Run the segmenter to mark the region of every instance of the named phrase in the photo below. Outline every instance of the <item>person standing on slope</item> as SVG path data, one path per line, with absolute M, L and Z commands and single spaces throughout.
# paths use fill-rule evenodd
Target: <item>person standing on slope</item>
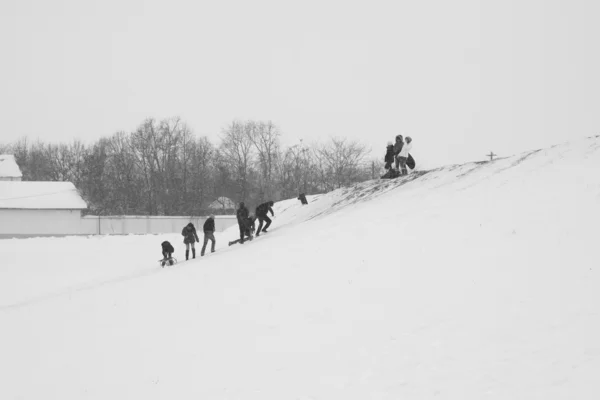
M 402 175 L 406 175 L 408 174 L 407 169 L 407 160 L 409 156 L 409 153 L 412 148 L 412 141 L 411 137 L 407 136 L 406 139 L 406 143 L 402 148 L 398 156 L 399 163 L 401 167 L 401 173 Z
M 216 241 L 214 235 L 215 230 L 215 226 L 214 215 L 210 215 L 208 219 L 205 222 L 203 226 L 204 236 L 203 246 L 201 250 L 201 256 L 204 256 L 207 244 L 210 239 L 211 242 L 211 253 L 215 253 L 215 247 Z
M 274 217 L 274 213 L 271 206 L 275 205 L 273 201 L 269 201 L 258 206 L 255 212 L 256 216 L 259 220 L 259 225 L 256 234 L 257 238 L 260 235 L 261 231 L 266 233 L 272 221 L 268 216 L 269 211 Z M 263 222 L 266 221 L 266 224 L 263 229 Z
M 182 232 L 182 236 L 184 236 L 184 244 L 186 244 L 186 260 L 190 259 L 189 258 L 189 249 L 191 244 L 193 257 L 195 260 L 195 242 L 200 242 L 196 232 L 195 226 L 191 222 L 183 228 Z
M 247 225 L 247 220 L 249 216 L 249 212 L 244 203 L 245 202 L 240 202 L 239 208 L 237 209 L 236 213 L 240 234 L 240 243 L 243 244 Z
M 297 199 L 300 200 L 302 205 L 307 205 L 308 203 L 306 196 L 304 193 L 300 193 Z

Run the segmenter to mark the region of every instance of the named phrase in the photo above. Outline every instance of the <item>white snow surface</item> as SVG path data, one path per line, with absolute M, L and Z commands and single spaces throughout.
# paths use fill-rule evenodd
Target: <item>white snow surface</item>
M 88 206 L 75 187 L 71 182 L 27 181 L 0 181 L 0 208 L 19 209 L 84 209 Z
M 7 154 L 0 154 L 0 177 L 17 178 L 23 177 L 21 171 L 13 155 Z
M 217 253 L 185 262 L 181 235 L 46 238 L 0 240 L 0 370 L 2 399 L 441 399 L 600 399 L 600 138 L 596 137 L 491 162 L 451 166 L 394 180 L 372 181 L 318 196 L 310 196 L 307 207 L 294 199 L 276 203 L 271 232 L 249 243 L 227 247 L 227 241 L 237 237 L 237 227 L 217 235 Z M 171 240 L 180 264 L 162 270 L 158 265 L 161 241 Z

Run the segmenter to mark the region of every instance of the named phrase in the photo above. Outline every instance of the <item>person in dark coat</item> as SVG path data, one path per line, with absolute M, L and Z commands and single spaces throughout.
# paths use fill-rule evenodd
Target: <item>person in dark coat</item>
M 259 225 L 256 234 L 257 238 L 261 232 L 266 232 L 272 221 L 268 216 L 269 211 L 273 217 L 274 213 L 271 206 L 275 205 L 273 201 L 269 201 L 258 206 L 255 213 L 259 221 Z M 263 229 L 263 222 L 266 221 L 266 224 Z
M 256 218 L 252 215 L 250 215 L 247 219 L 246 217 L 244 235 L 248 240 L 252 240 L 253 238 L 253 234 L 255 231 L 255 220 Z M 229 242 L 229 246 L 239 243 L 243 243 L 241 239 L 237 239 L 237 240 Z
M 394 154 L 396 158 L 396 162 L 395 164 L 397 172 L 399 169 L 400 164 L 399 155 L 401 152 L 403 148 L 404 144 L 403 136 L 401 135 L 397 135 L 395 139 L 396 141 L 394 145 Z
M 215 247 L 216 241 L 214 235 L 215 230 L 215 226 L 214 215 L 210 215 L 208 219 L 205 222 L 203 226 L 204 235 L 204 239 L 203 246 L 201 250 L 201 256 L 204 256 L 207 244 L 210 239 L 211 243 L 211 253 L 215 253 Z
M 240 202 L 240 205 L 236 212 L 237 219 L 240 233 L 240 243 L 243 244 L 247 225 L 247 220 L 249 216 L 249 212 L 244 203 L 245 202 Z
M 195 226 L 191 222 L 183 228 L 182 232 L 182 236 L 184 236 L 184 244 L 186 244 L 186 260 L 190 259 L 189 258 L 189 249 L 191 244 L 193 258 L 195 258 L 195 242 L 200 242 L 196 232 Z
M 300 193 L 298 198 L 297 199 L 301 201 L 302 205 L 307 205 L 308 203 L 307 198 L 306 200 L 306 195 L 304 193 Z
M 256 230 L 255 223 L 256 217 L 253 215 L 251 213 L 247 219 L 246 225 L 247 229 L 246 232 L 246 236 L 252 237 Z
M 394 146 L 391 141 L 387 143 L 386 153 L 384 159 L 385 165 L 385 169 L 387 170 L 391 169 L 394 162 L 394 157 L 395 155 L 394 150 Z
M 161 243 L 161 244 L 163 259 L 161 263 L 162 268 L 163 267 L 165 266 L 167 262 L 171 265 L 174 263 L 172 257 L 173 252 L 174 254 L 174 249 L 172 245 L 171 245 L 169 241 L 165 241 Z

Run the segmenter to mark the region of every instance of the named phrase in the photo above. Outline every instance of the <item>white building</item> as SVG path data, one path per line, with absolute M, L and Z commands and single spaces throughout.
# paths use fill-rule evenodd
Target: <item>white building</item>
M 21 171 L 13 155 L 0 155 L 0 181 L 21 181 L 22 175 Z
M 219 197 L 211 203 L 208 207 L 209 209 L 218 210 L 224 212 L 228 210 L 234 210 L 236 209 L 236 205 L 234 201 L 229 198 L 225 197 Z
M 64 235 L 80 234 L 81 229 L 81 210 L 86 209 L 87 205 L 71 182 L 62 182 L 0 181 L 0 237 L 18 237 Z

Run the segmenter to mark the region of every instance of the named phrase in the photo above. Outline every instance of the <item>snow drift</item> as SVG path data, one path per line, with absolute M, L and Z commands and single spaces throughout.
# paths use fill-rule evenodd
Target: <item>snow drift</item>
M 238 236 L 235 228 L 218 235 L 217 253 L 182 264 L 184 248 L 178 235 L 8 240 L 0 241 L 1 268 L 0 293 L 0 369 L 2 398 L 104 399 L 108 398 L 189 399 L 430 399 L 597 399 L 600 395 L 600 285 L 598 240 L 600 221 L 600 140 L 599 136 L 490 162 L 450 166 L 390 181 L 372 181 L 310 198 L 307 207 L 295 199 L 277 203 L 271 232 L 250 243 L 228 247 L 226 242 Z M 165 270 L 158 267 L 161 240 L 172 240 L 180 265 Z

